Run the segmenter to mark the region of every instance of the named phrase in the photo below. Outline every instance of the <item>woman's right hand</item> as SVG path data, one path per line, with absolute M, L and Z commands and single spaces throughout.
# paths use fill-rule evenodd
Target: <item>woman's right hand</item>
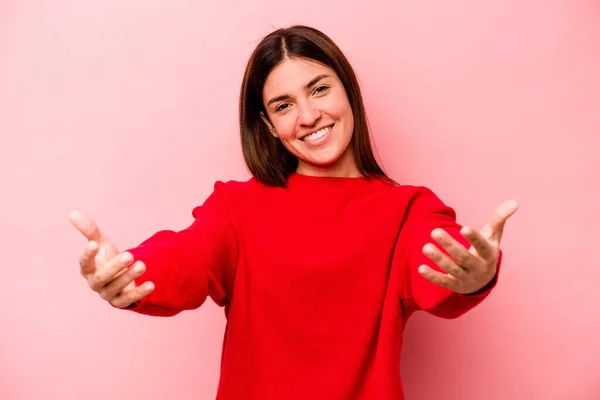
M 77 211 L 69 213 L 69 219 L 78 231 L 84 235 L 88 241 L 80 255 L 79 262 L 82 276 L 86 279 L 90 288 L 115 307 L 120 308 L 125 308 L 151 293 L 154 289 L 154 283 L 148 282 L 136 287 L 135 280 L 145 272 L 145 265 L 140 261 L 136 261 L 133 266 L 129 267 L 133 261 L 133 257 L 129 252 L 120 253 L 116 247 L 106 235 L 99 229 L 97 225 L 89 216 Z

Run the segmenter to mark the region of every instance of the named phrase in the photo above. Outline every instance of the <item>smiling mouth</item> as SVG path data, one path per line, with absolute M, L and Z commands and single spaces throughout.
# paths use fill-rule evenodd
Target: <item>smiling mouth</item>
M 334 126 L 336 124 L 332 124 L 313 133 L 300 138 L 301 141 L 312 142 L 310 141 L 315 141 L 328 134 Z

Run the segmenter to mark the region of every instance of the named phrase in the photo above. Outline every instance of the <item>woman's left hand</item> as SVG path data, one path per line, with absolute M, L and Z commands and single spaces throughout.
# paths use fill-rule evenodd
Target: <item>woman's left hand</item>
M 421 265 L 418 270 L 422 276 L 434 283 L 458 293 L 465 294 L 474 293 L 485 287 L 496 276 L 501 239 L 507 219 L 515 213 L 519 207 L 519 203 L 514 200 L 507 200 L 497 207 L 493 214 L 492 220 L 479 232 L 468 226 L 462 228 L 461 233 L 472 245 L 469 250 L 441 228 L 433 229 L 431 236 L 451 257 L 445 254 L 432 243 L 427 243 L 423 248 L 423 253 L 448 274 L 438 272 L 426 265 Z

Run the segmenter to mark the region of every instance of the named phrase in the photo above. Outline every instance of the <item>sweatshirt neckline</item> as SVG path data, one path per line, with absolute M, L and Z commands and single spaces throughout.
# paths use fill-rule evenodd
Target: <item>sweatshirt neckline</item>
M 295 172 L 288 176 L 286 188 L 291 191 L 314 193 L 314 192 L 327 193 L 368 193 L 376 191 L 389 186 L 389 184 L 377 178 L 355 177 L 322 177 L 305 175 Z

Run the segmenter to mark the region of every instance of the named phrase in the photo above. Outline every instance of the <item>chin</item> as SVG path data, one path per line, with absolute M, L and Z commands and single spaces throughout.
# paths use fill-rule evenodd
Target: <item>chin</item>
M 333 172 L 337 168 L 342 166 L 343 162 L 343 153 L 339 154 L 325 155 L 318 157 L 303 157 L 299 158 L 301 169 L 308 170 L 318 170 L 322 173 L 328 173 Z
M 334 165 L 341 161 L 343 153 L 336 152 L 335 154 L 315 154 L 302 157 L 299 158 L 302 162 L 312 166 L 319 167 L 329 167 Z

